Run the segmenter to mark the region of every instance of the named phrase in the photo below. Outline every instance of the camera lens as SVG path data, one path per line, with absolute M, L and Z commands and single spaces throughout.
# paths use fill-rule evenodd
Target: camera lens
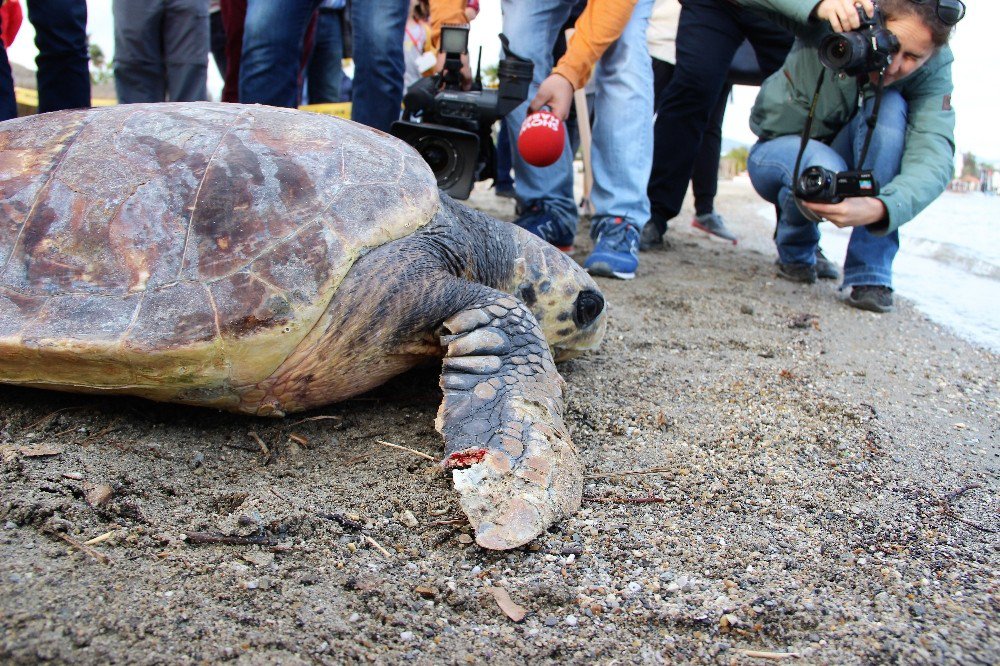
M 801 173 L 796 184 L 796 196 L 805 200 L 822 200 L 831 189 L 833 182 L 834 174 L 823 167 L 814 166 L 808 168 Z
M 438 136 L 425 136 L 419 138 L 413 145 L 432 170 L 437 180 L 438 188 L 447 189 L 456 183 L 462 172 L 460 154 L 454 144 L 445 138 Z

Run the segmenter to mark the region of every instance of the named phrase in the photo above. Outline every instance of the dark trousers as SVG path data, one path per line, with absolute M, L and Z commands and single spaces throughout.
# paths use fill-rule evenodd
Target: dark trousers
M 224 79 L 226 75 L 226 36 L 221 11 L 217 11 L 210 13 L 210 50 L 220 75 Z
M 338 102 L 342 101 L 340 92 L 343 75 L 342 67 L 343 51 L 342 11 L 334 11 L 320 8 L 318 16 L 313 47 L 306 70 L 306 97 L 310 104 Z
M 36 31 L 35 43 L 39 53 L 36 59 L 39 102 L 39 113 L 64 109 L 89 107 L 91 96 L 86 32 L 87 8 L 85 0 L 27 0 L 28 19 Z M 0 62 L 0 120 L 16 117 L 16 105 L 9 63 L 4 49 Z
M 694 163 L 691 180 L 694 197 L 696 215 L 706 215 L 714 212 L 714 199 L 717 193 L 718 172 L 720 160 L 723 120 L 732 85 L 726 82 L 704 131 L 698 153 Z M 655 102 L 657 109 L 666 98 L 666 91 L 675 70 L 675 65 L 652 57 Z M 654 164 L 661 159 L 668 159 L 672 147 L 654 143 Z
M 648 189 L 653 219 L 663 223 L 679 213 L 700 149 L 703 135 L 722 94 L 730 64 L 737 49 L 744 38 L 749 40 L 765 75 L 770 75 L 782 65 L 793 40 L 791 34 L 751 11 L 734 5 L 726 0 L 685 0 L 682 5 L 676 43 L 677 63 L 663 101 L 657 108 L 657 118 L 654 125 L 654 146 L 665 146 L 663 153 L 654 159 Z

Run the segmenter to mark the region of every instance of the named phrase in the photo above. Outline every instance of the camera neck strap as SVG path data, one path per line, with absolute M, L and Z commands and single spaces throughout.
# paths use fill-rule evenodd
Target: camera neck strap
M 810 137 L 811 130 L 819 100 L 824 79 L 825 71 L 821 70 L 817 80 L 816 88 L 812 99 L 804 128 L 802 133 L 800 145 L 794 168 L 792 184 L 793 190 L 799 178 L 802 159 Z M 867 130 L 859 161 L 856 166 L 855 170 L 863 170 L 868 151 L 877 121 L 884 88 L 884 69 L 879 74 L 875 98 L 871 115 L 866 120 Z M 859 103 L 859 113 L 863 113 L 863 104 Z

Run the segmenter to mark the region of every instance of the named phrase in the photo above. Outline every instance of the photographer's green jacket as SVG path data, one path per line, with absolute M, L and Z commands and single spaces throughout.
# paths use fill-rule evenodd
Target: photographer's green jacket
M 859 84 L 854 77 L 843 77 L 823 67 L 818 58 L 817 47 L 823 36 L 831 32 L 830 23 L 811 17 L 817 3 L 798 0 L 735 0 L 738 4 L 762 11 L 778 23 L 794 31 L 797 39 L 782 68 L 764 82 L 751 113 L 751 128 L 762 141 L 786 135 L 801 135 L 820 73 L 825 77 L 812 126 L 811 137 L 829 143 L 858 110 Z M 884 202 L 888 212 L 888 220 L 868 227 L 874 234 L 882 235 L 891 232 L 914 217 L 944 191 L 953 174 L 955 114 L 950 103 L 953 87 L 951 75 L 952 52 L 946 45 L 914 73 L 890 86 L 902 94 L 908 105 L 907 130 L 900 174 L 882 186 L 878 198 Z M 875 87 L 867 83 L 859 92 L 866 98 L 875 94 Z

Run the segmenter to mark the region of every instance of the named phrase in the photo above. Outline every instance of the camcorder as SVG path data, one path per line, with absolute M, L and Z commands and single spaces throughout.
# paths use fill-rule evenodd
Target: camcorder
M 876 3 L 872 16 L 868 18 L 863 7 L 856 7 L 862 24 L 859 28 L 845 33 L 836 33 L 825 36 L 821 41 L 819 47 L 819 58 L 822 64 L 832 70 L 851 76 L 883 71 L 891 62 L 893 57 L 900 49 L 899 39 L 885 27 L 882 13 Z
M 405 94 L 403 119 L 392 124 L 391 133 L 414 147 L 432 169 L 440 189 L 456 199 L 467 199 L 475 182 L 495 177 L 495 149 L 492 138 L 492 125 L 526 100 L 533 73 L 533 63 L 510 52 L 507 38 L 500 34 L 504 57 L 498 63 L 498 89 L 483 89 L 478 71 L 472 91 L 461 91 L 461 56 L 467 53 L 469 26 L 442 26 L 440 52 L 445 53 L 445 64 L 441 73 L 421 79 L 409 87 Z
M 800 200 L 813 202 L 838 203 L 849 197 L 870 197 L 879 195 L 879 186 L 871 170 L 835 172 L 820 166 L 813 166 L 804 170 L 800 175 L 795 185 L 795 194 Z
M 818 52 L 821 63 L 827 68 L 848 76 L 863 76 L 875 72 L 880 74 L 879 85 L 876 94 L 875 110 L 868 122 L 868 132 L 859 165 L 863 167 L 868 147 L 877 119 L 877 112 L 882 92 L 881 76 L 900 47 L 898 39 L 894 34 L 885 28 L 883 15 L 876 3 L 871 17 L 867 16 L 863 7 L 856 7 L 862 24 L 859 28 L 845 33 L 836 33 L 825 36 L 820 42 Z M 870 197 L 879 195 L 879 185 L 871 170 L 858 170 L 835 172 L 819 166 L 811 166 L 800 173 L 795 180 L 795 196 L 802 201 L 829 203 L 839 203 L 849 197 Z M 796 172 L 803 153 L 808 133 L 807 126 L 796 167 Z

